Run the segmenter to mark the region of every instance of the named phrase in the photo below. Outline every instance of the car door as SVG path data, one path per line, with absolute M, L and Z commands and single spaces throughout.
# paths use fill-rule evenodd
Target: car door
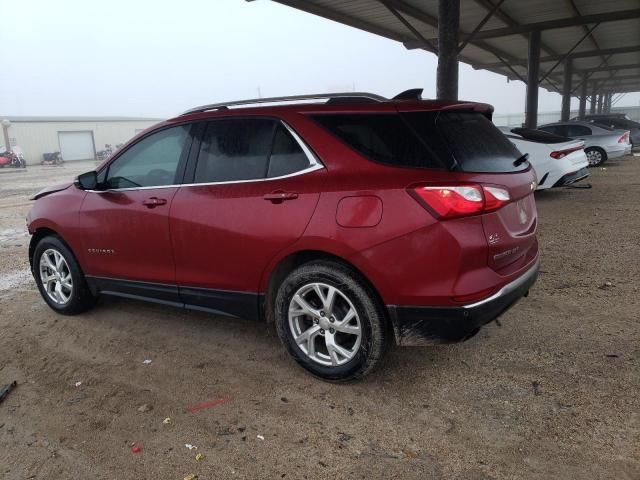
M 161 300 L 179 301 L 175 284 L 175 267 L 169 231 L 169 209 L 184 171 L 192 126 L 187 124 L 165 128 L 147 135 L 120 154 L 99 172 L 100 189 L 88 192 L 80 210 L 79 224 L 82 228 L 82 238 L 87 260 L 86 274 L 101 289 L 114 292 L 121 291 L 140 296 L 154 296 L 154 290 Z
M 170 223 L 176 262 L 176 278 L 184 304 L 204 307 L 240 317 L 251 318 L 257 314 L 257 294 L 262 273 L 275 255 L 296 241 L 303 233 L 316 206 L 326 171 L 309 149 L 289 127 L 277 119 L 254 118 L 229 118 L 210 121 L 203 132 L 197 155 L 191 159 L 187 175 L 192 176 L 191 184 L 185 184 L 176 194 L 171 208 Z

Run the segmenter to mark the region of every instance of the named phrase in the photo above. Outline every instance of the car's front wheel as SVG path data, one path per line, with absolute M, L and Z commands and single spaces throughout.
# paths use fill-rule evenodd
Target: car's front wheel
M 607 160 L 607 155 L 605 151 L 599 148 L 595 147 L 591 147 L 584 150 L 588 161 L 588 166 L 591 167 L 599 166 Z
M 95 302 L 95 298 L 89 289 L 83 274 L 76 260 L 71 251 L 59 237 L 52 235 L 41 239 L 35 247 L 32 266 L 32 272 L 42 297 L 53 310 L 61 314 L 72 315 L 85 311 L 93 306 Z
M 362 377 L 371 371 L 382 358 L 390 341 L 385 311 L 376 295 L 361 277 L 349 267 L 333 261 L 318 261 L 305 264 L 296 269 L 285 278 L 278 291 L 275 304 L 276 324 L 280 339 L 289 352 L 300 365 L 311 373 L 326 380 L 343 381 Z

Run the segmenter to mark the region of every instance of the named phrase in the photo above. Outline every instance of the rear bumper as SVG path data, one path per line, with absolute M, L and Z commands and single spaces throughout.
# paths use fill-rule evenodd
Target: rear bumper
M 390 313 L 397 344 L 402 346 L 460 342 L 473 336 L 484 325 L 494 320 L 516 303 L 521 298 L 527 295 L 530 288 L 536 281 L 539 268 L 539 259 L 535 264 L 521 276 L 503 287 L 495 294 L 483 300 L 471 304 L 458 307 L 420 307 L 391 305 L 387 307 Z
M 588 169 L 585 167 L 576 172 L 570 173 L 565 175 L 558 180 L 552 187 L 559 187 L 569 185 L 575 183 L 588 177 L 589 173 Z

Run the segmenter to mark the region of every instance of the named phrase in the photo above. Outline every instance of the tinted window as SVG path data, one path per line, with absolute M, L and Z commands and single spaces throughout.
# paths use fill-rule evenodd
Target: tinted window
M 146 137 L 129 148 L 109 165 L 107 173 L 107 188 L 128 188 L 170 185 L 177 183 L 175 178 L 178 165 L 184 146 L 189 134 L 190 125 L 183 125 L 162 130 Z
M 268 166 L 268 177 L 270 178 L 288 175 L 303 170 L 310 166 L 309 160 L 304 152 L 298 143 L 283 125 L 279 124 L 275 133 L 272 150 Z
M 268 162 L 274 131 L 276 125 L 275 121 L 267 119 L 225 119 L 210 122 L 207 126 L 202 141 L 195 172 L 195 182 L 200 183 L 263 179 L 267 173 Z
M 572 137 L 576 137 L 590 135 L 592 134 L 591 129 L 588 127 L 580 125 L 566 125 L 567 132 L 567 136 Z
M 514 128 L 510 131 L 516 134 L 527 140 L 532 142 L 549 144 L 566 142 L 570 140 L 569 138 L 557 135 L 541 130 L 536 129 L 518 128 Z
M 427 147 L 413 131 L 400 115 L 396 114 L 324 114 L 312 116 L 318 123 L 361 154 L 376 162 L 394 166 L 425 168 L 443 168 L 444 166 L 440 159 L 434 154 Z
M 479 112 L 447 111 L 438 114 L 434 120 L 438 131 L 442 136 L 451 155 L 457 164 L 456 168 L 468 172 L 505 172 L 520 171 L 529 167 L 526 161 L 514 165 L 522 155 L 518 150 L 486 116 Z M 428 116 L 422 113 L 412 113 L 407 116 L 412 119 L 411 124 L 430 121 Z
M 552 126 L 547 126 L 539 127 L 539 131 L 540 130 L 557 135 L 562 136 L 567 136 L 566 132 L 566 128 L 564 126 L 556 125 L 550 125 Z

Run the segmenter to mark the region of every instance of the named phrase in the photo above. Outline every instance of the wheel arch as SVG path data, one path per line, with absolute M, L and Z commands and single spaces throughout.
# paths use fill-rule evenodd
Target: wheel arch
M 364 273 L 351 262 L 347 260 L 343 257 L 324 250 L 310 249 L 306 249 L 291 253 L 280 259 L 267 276 L 265 288 L 262 300 L 260 304 L 260 314 L 264 321 L 270 323 L 274 323 L 274 304 L 279 286 L 289 273 L 303 264 L 315 261 L 322 260 L 335 262 L 346 266 L 355 273 L 374 295 L 376 299 L 387 314 L 388 320 L 388 313 L 381 296 L 373 284 Z
M 80 265 L 78 258 L 76 254 L 71 247 L 59 233 L 55 230 L 49 227 L 39 227 L 33 233 L 30 241 L 28 253 L 30 266 L 33 268 L 33 258 L 36 247 L 39 242 L 44 238 L 48 236 L 56 236 L 69 250 L 75 258 L 76 262 Z

